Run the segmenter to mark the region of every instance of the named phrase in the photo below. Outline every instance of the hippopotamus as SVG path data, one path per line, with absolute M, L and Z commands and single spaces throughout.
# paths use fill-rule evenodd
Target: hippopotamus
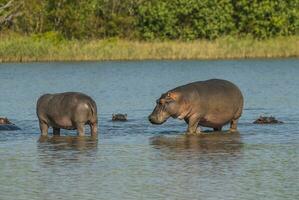
M 21 129 L 5 117 L 0 117 L 0 130 L 10 131 L 15 130 L 19 130 Z
M 12 124 L 6 117 L 0 117 L 0 125 L 3 125 Z
M 271 116 L 270 117 L 264 116 L 260 116 L 260 117 L 252 123 L 257 124 L 282 124 L 283 122 L 276 119 L 275 117 Z
M 127 114 L 123 114 L 117 113 L 119 114 L 112 114 L 112 121 L 127 121 Z
M 97 116 L 97 107 L 95 101 L 90 97 L 82 93 L 74 92 L 64 92 L 66 93 L 46 94 L 42 95 L 38 100 L 36 109 L 40 128 L 42 137 L 48 135 L 48 128 L 52 126 L 54 135 L 60 135 L 60 129 L 77 130 L 79 136 L 85 136 L 84 127 L 87 123 L 90 127 L 92 137 L 97 135 L 97 125 L 98 121 Z
M 237 129 L 237 124 L 243 109 L 243 96 L 239 88 L 234 84 L 226 80 L 214 79 L 210 79 L 210 80 L 194 82 L 181 86 L 175 88 L 161 95 L 161 96 L 156 102 L 156 106 L 148 118 L 152 124 L 162 124 L 170 117 L 182 120 L 183 118 L 188 125 L 187 134 L 193 134 L 200 133 L 199 125 L 212 128 L 216 131 L 221 131 L 222 127 L 230 122 L 230 131 L 234 133 Z

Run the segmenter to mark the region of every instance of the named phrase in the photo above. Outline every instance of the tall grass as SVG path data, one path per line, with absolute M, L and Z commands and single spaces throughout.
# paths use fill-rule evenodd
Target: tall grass
M 113 60 L 137 60 L 160 59 L 221 59 L 258 58 L 299 57 L 299 36 L 281 37 L 265 40 L 255 40 L 251 38 L 242 38 L 238 39 L 230 37 L 221 38 L 213 41 L 203 40 L 198 40 L 189 42 L 177 41 L 152 42 L 138 41 L 132 41 L 117 39 L 93 40 L 65 40 L 57 37 L 31 36 L 22 36 L 13 34 L 0 35 L 0 62 L 18 62 L 41 61 L 72 61 Z

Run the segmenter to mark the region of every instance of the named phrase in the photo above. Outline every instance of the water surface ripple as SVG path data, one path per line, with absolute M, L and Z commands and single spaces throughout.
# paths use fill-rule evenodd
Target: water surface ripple
M 23 129 L 16 131 L 0 131 L 0 200 L 34 199 L 139 199 L 202 199 L 206 200 L 231 199 L 251 200 L 256 199 L 296 199 L 299 195 L 299 100 L 299 59 L 280 60 L 191 61 L 100 62 L 78 62 L 6 64 L 0 64 L 0 115 L 6 116 Z M 160 126 L 150 125 L 146 118 L 153 108 L 157 98 L 164 92 L 179 85 L 193 81 L 210 79 L 211 78 L 223 78 L 236 83 L 244 93 L 245 101 L 245 109 L 239 124 L 239 132 L 234 134 L 224 132 L 195 137 L 188 137 L 183 135 L 187 125 L 177 120 L 171 120 Z M 62 131 L 62 137 L 40 138 L 35 109 L 36 101 L 41 94 L 64 91 L 80 91 L 88 94 L 94 98 L 99 108 L 99 124 L 100 136 L 98 140 L 76 137 L 74 131 Z M 277 125 L 256 125 L 251 123 L 262 114 L 273 115 L 286 123 Z M 118 112 L 128 114 L 129 122 L 111 122 L 111 115 Z

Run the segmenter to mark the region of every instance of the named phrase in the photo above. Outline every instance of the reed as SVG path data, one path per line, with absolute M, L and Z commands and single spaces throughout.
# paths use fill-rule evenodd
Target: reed
M 133 41 L 118 39 L 88 40 L 69 40 L 31 36 L 22 36 L 15 34 L 0 35 L 0 62 L 21 62 L 44 61 L 85 61 L 124 60 L 160 60 L 165 59 L 169 60 L 182 59 L 232 59 L 255 58 L 278 58 L 299 57 L 299 36 L 280 37 L 264 40 L 257 40 L 250 38 L 241 38 L 225 37 L 211 41 L 207 40 L 199 40 L 187 42 L 181 41 Z

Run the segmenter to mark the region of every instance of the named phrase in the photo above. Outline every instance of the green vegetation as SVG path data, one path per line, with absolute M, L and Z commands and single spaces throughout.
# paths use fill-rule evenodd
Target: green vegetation
M 51 31 L 57 32 L 69 39 L 85 39 L 89 38 L 96 39 L 115 37 L 130 39 L 147 40 L 160 40 L 175 39 L 184 40 L 207 39 L 213 39 L 229 35 L 232 36 L 251 36 L 255 38 L 261 39 L 279 36 L 286 36 L 298 34 L 299 26 L 299 0 L 249 0 L 147 0 L 0 0 L 0 30 L 9 29 L 24 34 L 30 34 L 43 33 Z
M 244 58 L 259 58 L 294 57 L 299 57 L 299 36 L 280 37 L 262 40 L 257 40 L 247 37 L 248 38 L 237 39 L 230 37 L 219 38 L 212 41 L 208 40 L 196 40 L 188 42 L 178 41 L 164 41 L 160 42 L 154 41 L 132 41 L 113 38 L 98 40 L 66 40 L 55 33 L 50 32 L 45 35 L 21 36 L 14 34 L 4 34 L 0 43 L 0 62 L 4 62 L 48 61 L 72 61 L 105 60 L 135 60 L 158 59 L 221 59 Z
M 284 1 L 276 0 L 155 0 L 0 0 L 0 61 L 64 60 L 112 60 L 135 59 L 197 59 L 263 57 L 283 57 L 298 56 L 299 20 L 299 0 L 288 0 Z

